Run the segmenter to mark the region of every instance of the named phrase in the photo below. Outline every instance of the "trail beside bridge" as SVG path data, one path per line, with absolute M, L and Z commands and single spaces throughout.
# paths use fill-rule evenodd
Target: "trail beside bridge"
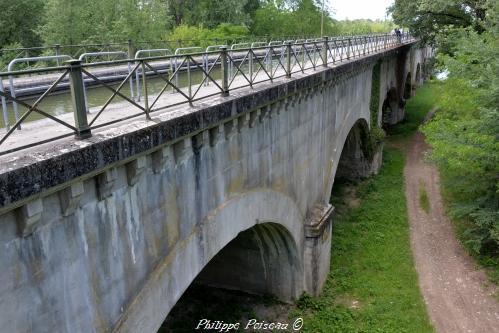
M 440 180 L 438 172 L 435 166 L 425 163 L 424 156 L 428 148 L 422 133 L 417 132 L 408 144 L 406 165 L 404 171 L 407 203 L 411 234 L 411 244 L 419 277 L 420 287 L 426 303 L 431 320 L 438 333 L 486 333 L 499 332 L 499 304 L 493 297 L 495 289 L 487 285 L 487 278 L 484 272 L 476 267 L 472 259 L 464 250 L 457 240 L 451 223 L 446 215 L 440 191 Z M 424 186 L 431 206 L 427 214 L 419 204 L 420 186 Z

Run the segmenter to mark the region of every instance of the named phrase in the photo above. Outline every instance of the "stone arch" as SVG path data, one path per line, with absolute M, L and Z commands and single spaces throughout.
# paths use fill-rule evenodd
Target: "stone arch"
M 199 275 L 212 259 L 218 260 L 216 256 L 227 246 L 238 237 L 265 240 L 261 242 L 263 258 L 276 259 L 279 254 L 286 253 L 286 258 L 277 263 L 269 261 L 264 272 L 270 282 L 265 284 L 262 289 L 271 292 L 284 299 L 295 299 L 304 291 L 303 272 L 304 218 L 293 200 L 281 193 L 269 190 L 261 189 L 234 196 L 209 214 L 186 239 L 179 243 L 151 274 L 141 290 L 132 301 L 114 328 L 112 332 L 156 332 L 172 308 L 192 282 Z M 271 281 L 275 278 L 282 278 L 285 273 L 287 277 L 282 281 Z
M 379 160 L 380 154 L 376 153 L 370 157 L 369 146 L 369 141 L 370 129 L 367 119 L 363 118 L 356 118 L 345 124 L 339 134 L 338 144 L 335 148 L 332 155 L 332 169 L 329 175 L 329 179 L 325 191 L 324 200 L 329 201 L 334 182 L 336 178 L 355 178 L 364 177 L 377 171 L 375 167 Z
M 336 171 L 335 178 L 341 178 L 356 179 L 365 177 L 371 174 L 370 162 L 371 156 L 369 141 L 369 127 L 367 123 L 364 119 L 358 119 L 350 129 L 346 137 L 339 155 L 338 166 Z
M 262 222 L 241 232 L 211 259 L 196 278 L 196 283 L 231 290 L 238 290 L 256 294 L 272 294 L 283 300 L 291 300 L 296 298 L 297 284 L 301 279 L 295 274 L 300 268 L 300 260 L 296 245 L 289 231 L 280 224 L 273 222 Z
M 382 107 L 382 128 L 386 130 L 389 127 L 399 122 L 403 117 L 403 109 L 400 105 L 398 94 L 396 88 L 392 87 L 387 93 L 383 102 Z
M 412 86 L 412 81 L 411 72 L 408 72 L 405 80 L 404 87 L 404 92 L 403 97 L 406 101 L 408 99 L 412 96 L 413 84 Z
M 415 82 L 416 84 L 414 85 L 419 86 L 421 83 L 421 79 L 422 81 L 421 74 L 421 66 L 419 62 L 417 65 L 416 71 Z

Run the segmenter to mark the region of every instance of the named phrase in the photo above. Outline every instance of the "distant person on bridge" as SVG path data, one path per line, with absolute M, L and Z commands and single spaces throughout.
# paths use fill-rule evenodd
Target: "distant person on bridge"
M 400 29 L 399 28 L 395 28 L 395 35 L 396 33 L 398 43 L 401 43 L 401 36 L 402 34 Z

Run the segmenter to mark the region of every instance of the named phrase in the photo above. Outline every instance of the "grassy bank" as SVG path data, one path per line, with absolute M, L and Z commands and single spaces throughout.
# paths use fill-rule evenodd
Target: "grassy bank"
M 406 120 L 389 131 L 388 147 L 385 151 L 383 166 L 379 175 L 358 184 L 335 183 L 332 196 L 332 204 L 337 207 L 338 215 L 334 219 L 331 270 L 323 293 L 319 298 L 301 297 L 294 315 L 305 314 L 304 332 L 433 332 L 419 288 L 410 247 L 409 230 L 403 178 L 404 157 L 403 152 L 399 150 L 410 136 L 416 132 L 427 114 L 435 105 L 434 100 L 437 96 L 436 85 L 430 83 L 419 89 L 416 97 L 411 98 L 406 107 Z
M 298 303 L 296 314 L 304 314 L 304 332 L 398 332 L 432 332 L 417 281 L 417 276 L 412 258 L 409 239 L 409 229 L 403 183 L 403 174 L 404 158 L 400 151 L 390 148 L 385 151 L 384 165 L 379 175 L 358 184 L 353 191 L 351 184 L 336 184 L 333 192 L 332 203 L 337 207 L 338 213 L 334 221 L 331 269 L 323 294 L 319 298 L 303 297 Z
M 452 177 L 449 170 L 440 164 L 437 164 L 442 181 L 441 186 L 442 194 L 447 211 L 447 215 L 451 218 L 457 236 L 470 255 L 475 259 L 477 263 L 485 269 L 491 281 L 497 285 L 499 284 L 499 257 L 491 254 L 484 251 L 479 253 L 472 247 L 476 242 L 476 236 L 469 232 L 475 227 L 470 219 L 457 217 L 456 210 L 459 202 L 462 206 L 463 198 L 455 198 L 459 193 L 452 185 Z M 408 136 L 417 125 L 413 122 L 419 119 L 424 119 L 426 112 L 436 107 L 440 109 L 438 112 L 450 112 L 445 96 L 449 94 L 448 89 L 456 89 L 444 82 L 435 82 L 427 84 L 423 87 L 419 89 L 416 96 L 409 100 L 406 109 L 409 118 L 407 123 L 397 127 L 393 134 L 400 136 Z M 462 104 L 469 103 L 466 107 L 473 108 L 472 101 L 463 101 Z M 471 167 L 469 172 L 472 172 Z
M 428 113 L 435 108 L 436 104 L 435 101 L 437 100 L 440 87 L 439 83 L 430 82 L 419 88 L 418 88 L 416 96 L 409 99 L 405 107 L 406 116 L 403 122 L 399 123 L 388 131 L 390 141 L 393 142 L 398 143 L 403 139 L 408 138 L 417 131 L 419 127 L 423 122 Z
M 205 290 L 192 292 L 179 306 L 179 311 L 172 311 L 174 320 L 165 327 L 165 332 L 187 332 L 197 324 L 196 319 L 202 317 L 215 318 L 226 321 L 244 321 L 251 317 L 269 321 L 293 322 L 296 317 L 304 317 L 304 326 L 301 332 L 318 333 L 333 333 L 337 332 L 424 333 L 433 332 L 419 288 L 410 246 L 408 221 L 403 179 L 404 153 L 396 147 L 403 147 L 406 139 L 417 130 L 427 113 L 433 108 L 436 91 L 434 83 L 419 88 L 417 97 L 412 98 L 408 104 L 406 121 L 391 130 L 388 145 L 384 154 L 384 163 L 379 175 L 355 184 L 336 181 L 332 195 L 332 203 L 337 209 L 333 225 L 331 260 L 331 269 L 322 295 L 318 297 L 303 296 L 295 305 L 285 305 L 278 302 L 265 302 L 263 298 L 226 291 L 210 291 L 217 295 L 210 299 L 220 299 L 219 303 L 206 306 L 206 299 L 199 294 L 212 295 Z
M 190 332 L 200 318 L 214 318 L 228 322 L 246 322 L 249 317 L 267 321 L 292 322 L 298 317 L 304 318 L 304 326 L 301 332 L 318 333 L 354 333 L 358 332 L 381 333 L 428 333 L 433 331 L 420 293 L 410 247 L 408 222 L 403 181 L 404 156 L 401 151 L 389 147 L 385 152 L 383 167 L 379 175 L 356 184 L 336 182 L 332 196 L 332 204 L 337 208 L 332 235 L 331 269 L 322 295 L 318 297 L 303 296 L 295 305 L 285 305 L 273 300 L 229 291 L 202 289 L 192 289 L 172 311 L 172 319 L 161 332 Z M 220 300 L 215 303 L 208 301 L 214 299 Z

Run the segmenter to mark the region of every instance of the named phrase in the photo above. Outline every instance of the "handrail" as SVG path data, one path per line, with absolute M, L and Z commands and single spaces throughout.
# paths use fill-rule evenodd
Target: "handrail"
M 120 51 L 99 53 L 91 52 L 77 60 L 72 60 L 69 65 L 49 68 L 0 72 L 0 97 L 4 111 L 3 120 L 7 128 L 9 118 L 6 112 L 8 103 L 20 103 L 29 110 L 18 118 L 14 126 L 8 129 L 5 135 L 0 134 L 0 147 L 26 120 L 30 112 L 49 118 L 74 132 L 78 138 L 89 137 L 93 129 L 115 123 L 141 115 L 150 118 L 150 113 L 184 103 L 190 104 L 200 99 L 220 94 L 227 95 L 232 91 L 244 87 L 252 87 L 256 84 L 271 81 L 283 77 L 290 78 L 295 73 L 303 73 L 307 70 L 316 70 L 320 66 L 326 66 L 395 47 L 416 40 L 407 34 L 379 34 L 336 38 L 319 38 L 302 41 L 272 41 L 263 46 L 255 46 L 260 44 L 240 43 L 232 44 L 228 51 L 225 45 L 213 45 L 205 49 L 199 47 L 181 48 L 177 49 L 174 54 L 141 58 L 139 53 L 135 59 L 127 59 L 128 54 Z M 12 89 L 7 93 L 3 87 L 3 78 L 15 75 L 24 76 L 33 73 L 48 73 L 60 75 L 33 104 L 16 97 Z M 75 126 L 68 123 L 65 115 L 55 116 L 40 109 L 40 101 L 57 90 L 67 89 L 68 75 L 70 78 Z M 84 76 L 86 81 L 91 81 L 110 91 L 111 95 L 102 106 L 96 107 L 96 113 L 92 116 L 80 110 L 87 110 L 85 99 Z M 125 64 L 129 64 L 127 77 L 117 76 L 121 82 L 117 86 L 109 84 L 104 80 L 89 72 L 90 68 Z M 122 92 L 123 86 L 140 70 L 143 76 L 142 86 L 145 98 L 143 102 L 137 101 L 131 98 Z M 81 64 L 82 60 L 92 55 L 119 54 L 125 59 Z M 164 87 L 152 95 L 148 90 L 147 79 L 148 75 L 153 75 L 164 82 Z M 137 108 L 140 112 L 125 117 L 111 114 L 108 110 L 128 108 L 129 105 Z M 26 144 L 22 141 L 24 145 L 0 151 L 0 155 L 38 144 L 32 141 Z M 187 82 L 180 86 L 177 79 L 181 71 L 185 73 Z M 169 88 L 177 95 L 167 98 L 163 93 Z M 161 61 L 170 62 L 169 73 L 165 76 L 164 65 Z M 220 66 L 220 75 L 212 71 Z M 201 74 L 196 76 L 190 75 L 194 70 Z M 118 97 L 123 101 L 117 102 L 112 101 Z M 171 65 L 172 60 L 175 64 L 174 72 Z M 207 88 L 207 82 L 214 83 Z M 180 54 L 186 51 L 199 51 Z M 49 142 L 48 139 L 36 142 Z M 233 69 L 229 76 L 229 68 Z M 159 64 L 153 65 L 154 60 Z
M 90 52 L 84 53 L 79 56 L 78 60 L 82 61 L 86 59 L 86 58 L 95 57 L 107 56 L 114 55 L 124 55 L 126 60 L 127 57 L 128 59 L 128 55 L 126 52 L 122 51 L 105 51 L 101 52 Z
M 187 53 L 183 53 L 183 51 L 203 50 L 203 48 L 201 47 L 185 47 L 181 48 L 177 48 L 175 51 L 175 55 L 186 54 L 190 54 L 189 52 Z M 192 52 L 190 53 L 194 53 L 196 52 Z
M 67 55 L 57 55 L 55 56 L 45 56 L 35 57 L 17 58 L 10 61 L 7 68 L 9 72 L 11 72 L 15 64 L 23 62 L 27 62 L 28 64 L 31 62 L 47 61 L 52 60 L 56 60 L 59 66 L 59 60 L 64 59 L 69 60 L 72 58 Z M 14 83 L 14 79 L 13 75 L 9 75 L 9 85 L 10 93 L 13 98 L 16 98 L 16 95 Z M 9 127 L 7 111 L 6 103 L 4 97 L 2 97 L 2 104 L 4 116 L 4 120 L 8 129 Z M 18 103 L 14 99 L 13 103 L 13 107 L 15 119 L 16 122 L 19 121 Z M 21 125 L 19 125 L 17 130 L 21 130 Z M 1 88 L 3 92 L 3 82 Z
M 90 52 L 84 53 L 79 56 L 78 60 L 82 61 L 86 59 L 87 58 L 93 57 L 110 56 L 123 56 L 124 60 L 128 58 L 128 54 L 126 52 L 122 51 L 105 51 L 101 52 Z M 82 77 L 83 89 L 87 112 L 89 112 L 87 95 L 85 87 L 85 81 L 83 77 L 82 75 Z M 132 99 L 134 99 L 134 94 L 133 81 L 131 76 L 129 84 L 130 86 L 130 91 Z M 127 63 L 128 69 L 128 73 L 130 73 L 131 69 L 131 63 L 129 62 Z M 95 61 L 94 63 L 91 64 L 95 64 Z
M 167 48 L 163 48 L 161 49 L 145 49 L 139 50 L 136 52 L 134 57 L 135 59 L 140 58 L 140 55 L 144 53 L 148 53 L 149 55 L 152 53 L 160 53 L 165 52 L 167 56 L 173 54 L 171 50 Z
M 171 55 L 173 54 L 171 50 L 167 48 L 162 48 L 160 49 L 144 49 L 136 51 L 134 58 L 137 59 L 144 53 L 148 53 L 150 57 L 152 53 L 166 53 L 166 55 Z M 140 74 L 138 69 L 135 73 L 136 83 L 136 97 L 139 102 L 141 97 L 140 80 Z M 172 59 L 170 59 L 170 72 L 172 69 Z M 142 73 L 142 76 L 146 75 L 146 73 Z
M 215 60 L 210 69 L 209 62 L 209 53 L 215 51 L 219 50 L 222 48 L 227 48 L 227 45 L 210 45 L 205 49 L 205 53 L 203 56 L 203 66 L 206 73 L 207 73 L 216 65 L 217 61 Z M 203 74 L 205 81 L 204 85 L 208 87 L 210 81 L 206 80 L 207 76 L 207 74 Z

